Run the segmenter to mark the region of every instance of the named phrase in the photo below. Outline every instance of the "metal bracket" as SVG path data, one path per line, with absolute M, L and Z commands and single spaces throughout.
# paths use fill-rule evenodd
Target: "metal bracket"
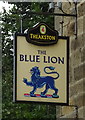
M 77 2 L 74 2 L 75 6 L 75 14 L 69 14 L 65 13 L 62 9 L 61 11 L 64 13 L 57 13 L 51 12 L 53 13 L 49 12 L 36 12 L 28 11 L 24 13 L 23 11 L 20 12 L 20 16 L 21 20 L 20 18 L 21 27 L 21 34 L 23 30 L 22 29 L 23 29 L 22 26 L 23 23 L 22 22 L 25 17 L 26 16 L 31 15 L 35 15 L 33 14 L 38 15 L 45 15 L 50 16 L 48 15 L 56 16 L 60 16 L 71 17 L 75 17 L 75 31 L 74 35 L 76 36 L 75 39 L 77 39 Z M 18 14 L 13 12 L 12 12 L 14 14 Z M 64 23 L 60 23 L 62 24 Z M 62 26 L 63 26 L 64 25 L 62 25 Z M 62 31 L 63 31 L 63 30 L 62 29 Z

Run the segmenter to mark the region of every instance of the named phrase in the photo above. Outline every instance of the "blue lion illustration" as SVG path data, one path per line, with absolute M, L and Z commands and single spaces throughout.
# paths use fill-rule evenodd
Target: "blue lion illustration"
M 30 68 L 31 76 L 31 80 L 29 83 L 26 78 L 23 78 L 23 82 L 27 85 L 33 87 L 33 89 L 30 93 L 31 98 L 32 97 L 36 97 L 36 95 L 34 93 L 36 92 L 37 88 L 41 88 L 45 85 L 46 85 L 45 88 L 46 89 L 42 92 L 41 93 L 40 95 L 43 97 L 47 95 L 46 94 L 49 88 L 50 89 L 54 90 L 54 92 L 52 96 L 52 97 L 56 98 L 60 97 L 57 95 L 58 91 L 58 90 L 55 86 L 54 80 L 59 78 L 59 73 L 58 73 L 54 71 L 52 71 L 56 68 L 51 66 L 45 67 L 44 68 L 44 72 L 47 74 L 56 74 L 57 76 L 55 78 L 50 76 L 40 76 L 40 71 L 38 67 L 36 65 L 34 68 L 33 66 L 31 70 Z M 52 72 L 47 72 L 46 69 L 50 69 L 51 71 Z

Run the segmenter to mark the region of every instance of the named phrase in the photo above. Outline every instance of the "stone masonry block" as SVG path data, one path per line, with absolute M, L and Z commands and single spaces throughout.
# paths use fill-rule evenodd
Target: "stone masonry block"
M 81 3 L 78 5 L 78 17 L 83 16 L 85 13 L 85 1 Z
M 74 101 L 75 96 L 71 96 L 73 97 L 69 97 L 69 105 L 75 105 L 75 99 Z
M 72 55 L 71 53 L 70 60 L 69 64 L 70 62 L 69 67 L 69 72 L 70 78 L 70 82 L 74 82 L 75 78 L 74 80 L 74 68 L 79 66 L 80 63 L 81 65 L 81 49 L 78 50 L 76 50 L 75 53 L 74 51 Z
M 83 106 L 85 106 L 85 92 L 81 93 L 75 97 L 75 103 L 79 108 Z
M 85 105 L 84 107 L 81 107 L 78 111 L 78 117 L 81 118 L 85 118 L 85 114 L 84 113 L 85 109 Z
M 76 111 L 72 111 L 74 112 L 70 112 L 69 114 L 65 114 L 65 115 L 61 117 L 62 118 L 58 120 L 77 120 L 76 117 Z M 77 119 L 80 120 L 84 120 L 82 119 Z
M 81 113 L 81 116 L 78 116 L 78 118 L 76 118 L 76 111 L 72 112 L 63 116 L 62 116 L 59 118 L 55 120 L 85 120 L 84 116 L 83 118 Z M 81 112 L 81 111 L 80 110 L 80 112 Z
M 75 82 L 74 79 L 74 54 L 71 54 L 70 58 L 69 67 L 69 82 L 71 83 Z
M 78 7 L 78 17 L 83 16 L 83 6 L 82 8 L 83 4 L 79 4 Z
M 85 91 L 85 77 L 83 80 L 83 91 Z
M 69 13 L 70 12 L 71 4 L 70 6 L 69 2 L 63 2 L 62 9 L 65 11 L 63 12 Z
M 85 93 L 83 93 L 85 92 L 81 93 L 78 95 L 76 95 L 70 98 L 70 103 L 68 104 L 73 106 L 63 106 L 61 110 L 62 115 L 65 115 L 70 113 L 74 111 L 75 110 L 75 106 L 78 106 L 78 109 L 84 106 L 85 104 L 85 100 L 84 102 L 85 97 Z
M 56 106 L 56 111 L 57 115 L 56 113 L 56 118 L 58 118 L 61 114 L 61 106 Z
M 70 37 L 70 55 L 73 54 L 74 50 L 74 45 L 76 40 L 75 39 L 75 35 L 71 36 Z
M 74 83 L 71 85 L 70 86 L 69 96 L 72 97 L 72 96 L 80 94 L 82 92 L 84 92 L 83 86 L 84 88 L 83 84 L 84 80 L 83 79 L 79 81 L 78 81 L 75 83 Z
M 83 117 L 85 120 L 85 105 L 83 108 Z
M 85 60 L 85 47 L 84 47 L 81 52 L 81 62 L 84 62 Z
M 85 33 L 84 31 L 82 38 L 83 36 L 83 45 L 85 48 Z
M 70 96 L 70 100 L 69 104 L 72 105 L 78 106 L 78 108 L 80 108 L 84 106 L 85 106 L 85 99 L 84 101 L 85 97 L 85 92 L 82 92 L 78 94 L 71 97 Z
M 75 68 L 74 69 L 74 77 L 75 81 L 77 81 L 83 78 L 85 78 L 85 73 L 84 75 L 85 69 L 85 63 Z
M 62 111 L 62 115 L 59 117 L 64 119 L 58 119 L 60 120 L 64 120 L 65 117 L 65 120 L 77 120 L 77 119 L 67 119 L 70 118 L 76 118 L 77 116 L 76 115 L 76 111 L 75 107 L 67 106 L 69 107 L 66 107 L 68 110 L 67 114 Z M 78 108 L 78 120 L 84 120 L 83 118 L 85 118 L 84 116 L 84 112 L 85 108 L 83 107 L 79 107 L 81 108 Z M 69 108 L 71 108 L 71 111 L 69 111 Z M 65 106 L 63 110 L 65 109 L 66 111 Z
M 73 70 L 71 64 L 69 67 L 69 83 L 72 83 L 73 79 Z
M 65 18 L 64 21 L 63 25 L 64 27 L 68 25 L 69 23 L 70 25 L 70 20 L 69 16 L 66 20 Z
M 67 31 L 68 27 L 66 27 L 68 26 L 64 27 L 64 31 L 63 34 L 64 36 L 68 36 L 68 29 Z
M 69 106 L 66 107 L 65 105 L 63 108 L 62 106 L 62 115 L 68 114 L 74 111 L 74 108 Z
M 82 15 L 79 19 L 78 17 L 77 26 L 78 34 L 82 34 L 83 32 L 83 28 L 84 22 L 83 24 L 84 20 L 83 22 L 84 17 Z
M 71 64 L 75 67 L 79 65 L 80 63 L 81 65 L 81 49 L 76 50 L 73 54 L 74 55 L 73 58 L 73 64 Z
M 85 35 L 85 24 L 83 24 L 83 32 Z M 85 23 L 85 14 L 83 17 L 83 23 Z
M 80 34 L 79 36 L 78 34 L 77 41 L 75 38 L 71 43 L 71 50 L 72 52 L 79 48 L 82 48 L 84 45 L 84 36 L 85 38 L 84 34 Z
M 73 21 L 71 22 L 70 23 L 67 28 L 68 34 L 70 36 L 75 34 L 75 22 Z
M 55 17 L 55 28 L 59 33 L 60 29 L 60 23 L 61 17 Z
M 77 40 L 76 50 L 78 48 L 82 48 L 84 45 L 84 32 L 83 34 L 79 34 Z
M 74 36 L 70 36 L 70 41 L 71 43 L 74 39 L 75 41 L 75 34 Z

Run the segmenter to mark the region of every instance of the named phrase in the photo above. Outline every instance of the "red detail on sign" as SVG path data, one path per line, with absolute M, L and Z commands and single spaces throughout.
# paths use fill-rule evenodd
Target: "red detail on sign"
M 42 29 L 42 32 L 44 32 L 44 26 Z

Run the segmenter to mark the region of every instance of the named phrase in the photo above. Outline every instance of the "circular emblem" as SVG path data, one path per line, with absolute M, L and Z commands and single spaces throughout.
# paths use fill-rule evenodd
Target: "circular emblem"
M 45 34 L 46 32 L 46 26 L 45 25 L 41 25 L 40 28 L 40 32 L 41 34 Z

